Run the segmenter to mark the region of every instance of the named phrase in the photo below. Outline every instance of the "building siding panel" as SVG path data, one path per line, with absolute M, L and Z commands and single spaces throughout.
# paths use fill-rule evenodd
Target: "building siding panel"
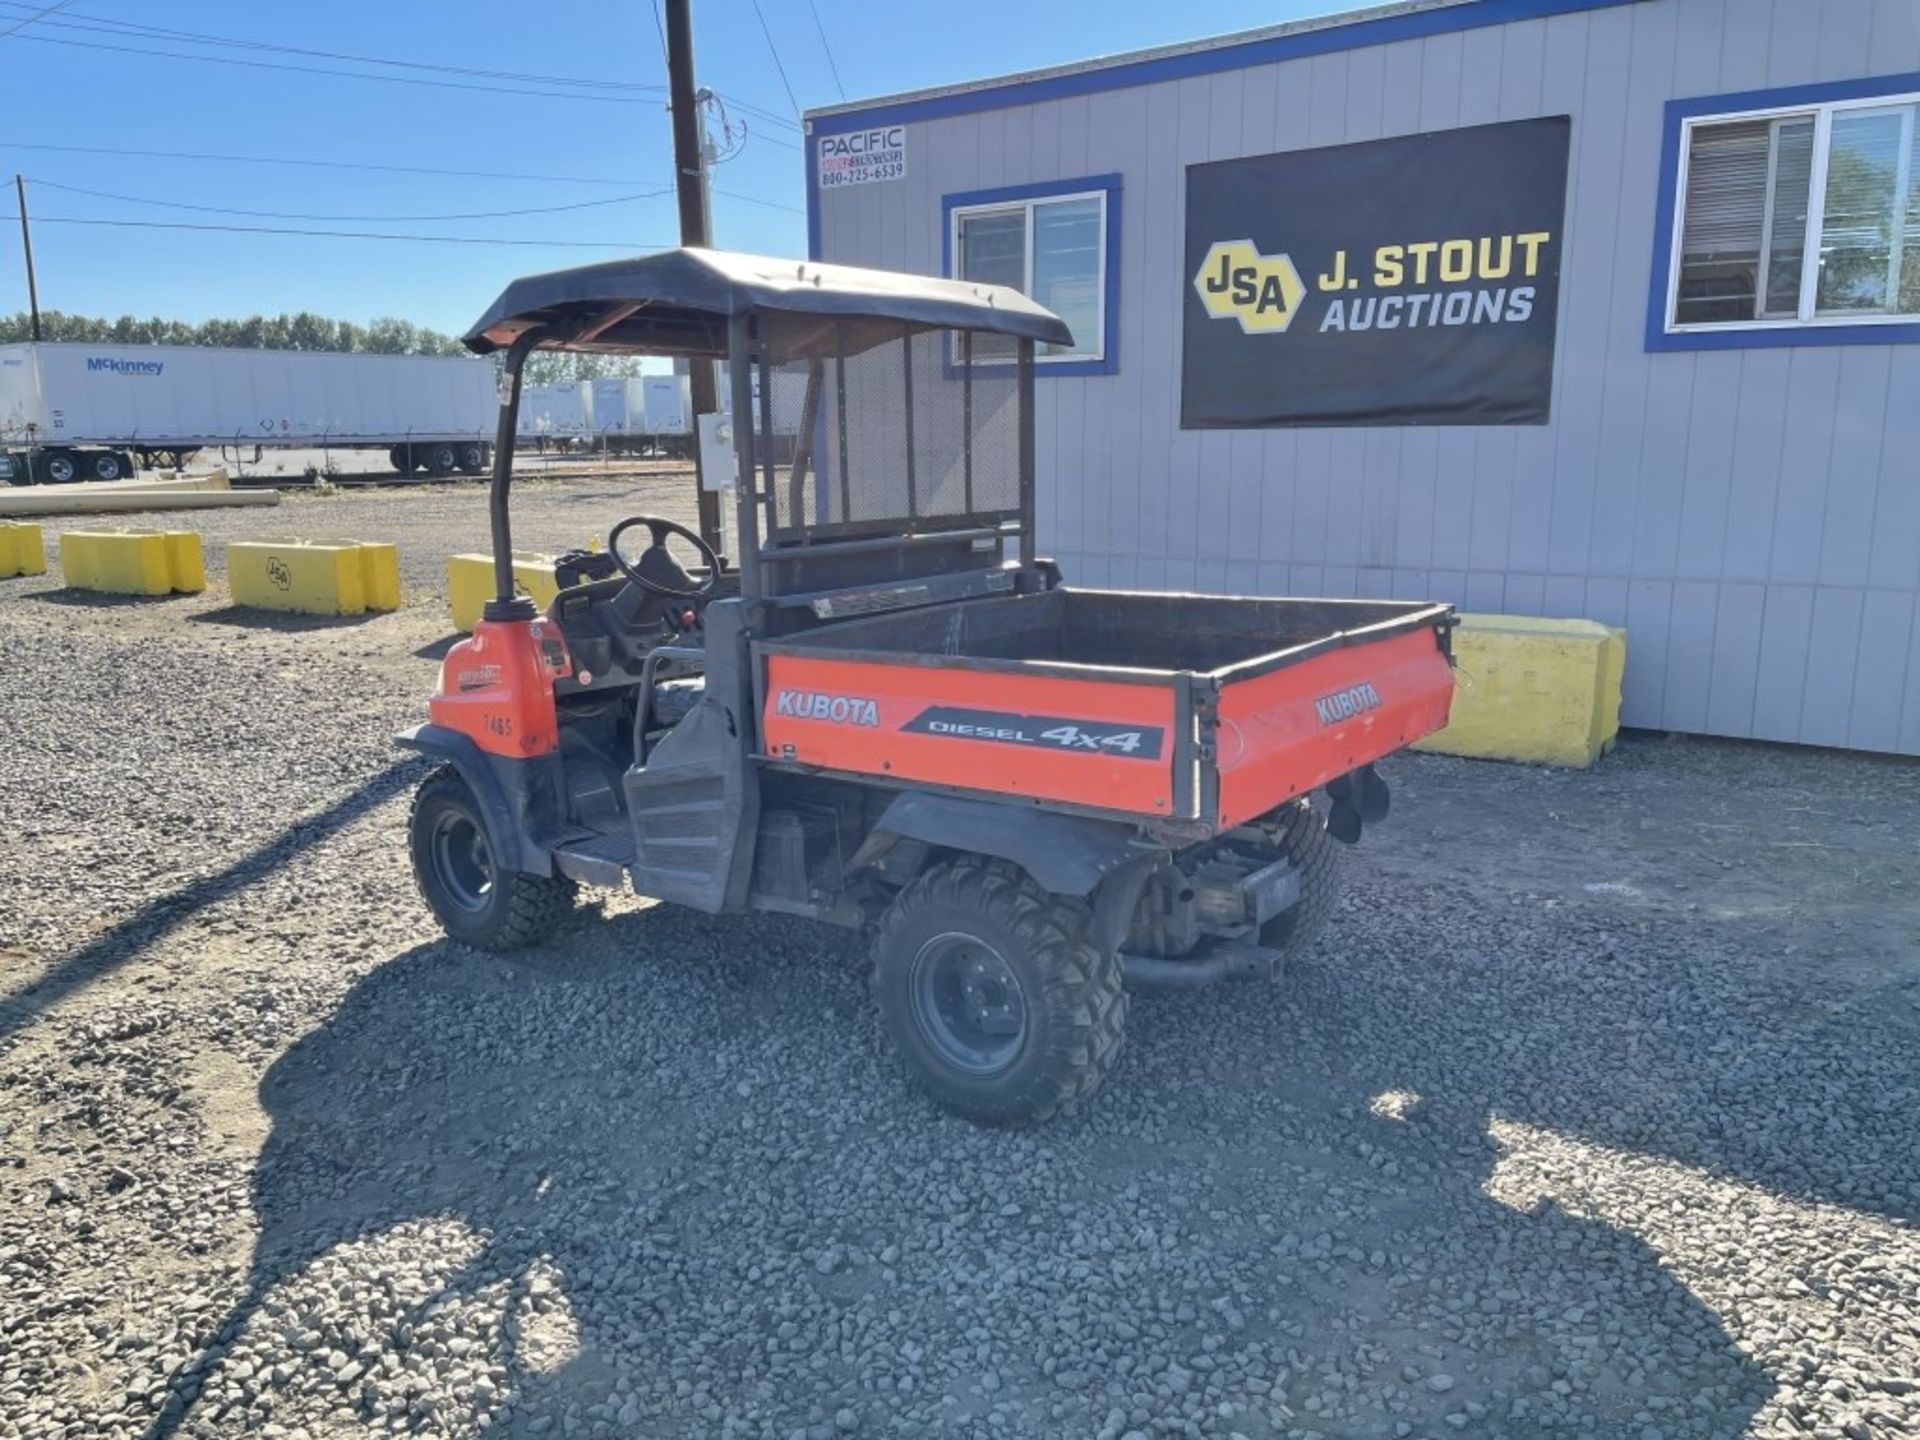
M 1906 658 L 1912 637 L 1915 598 L 1901 591 L 1867 591 L 1863 603 L 1859 648 L 1850 695 L 1846 703 L 1847 735 L 1843 743 L 1851 747 L 1876 750 L 1895 750 L 1899 743 L 1903 688 L 1898 681 L 1905 674 Z
M 1584 614 L 1628 627 L 1627 724 L 1920 752 L 1920 346 L 1647 353 L 1642 340 L 1667 100 L 1865 75 L 1920 71 L 1920 4 L 1895 0 L 1642 0 L 1632 3 L 909 123 L 909 179 L 818 195 L 823 256 L 930 271 L 942 261 L 941 196 L 960 191 L 1105 173 L 1122 175 L 1116 375 L 1039 381 L 1042 549 L 1073 561 L 1072 579 L 1158 588 L 1226 587 L 1293 593 L 1428 595 L 1479 609 Z M 1178 424 L 1186 167 L 1192 163 L 1556 113 L 1574 116 L 1552 421 L 1543 427 L 1182 432 Z
M 1771 588 L 1766 593 L 1759 681 L 1755 694 L 1751 733 L 1758 738 L 1787 741 L 1801 739 L 1801 716 L 1813 626 L 1815 592 L 1812 586 Z

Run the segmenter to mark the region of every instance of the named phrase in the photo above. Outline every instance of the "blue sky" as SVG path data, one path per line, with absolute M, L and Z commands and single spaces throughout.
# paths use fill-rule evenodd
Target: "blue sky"
M 357 321 L 393 314 L 444 330 L 462 330 L 512 275 L 611 257 L 618 249 L 412 243 L 59 223 L 77 219 L 443 234 L 656 247 L 676 240 L 672 194 L 632 199 L 670 184 L 670 140 L 662 93 L 617 87 L 664 86 L 664 61 L 649 0 L 331 0 L 325 5 L 261 5 L 255 0 L 74 0 L 0 40 L 8 98 L 0 119 L 0 166 L 27 175 L 42 307 L 187 319 L 304 309 Z M 814 0 L 847 96 L 852 99 L 1019 70 L 1349 8 L 1342 0 L 1224 0 L 1179 8 L 1137 0 L 973 0 L 962 6 Z M 804 169 L 793 109 L 751 0 L 693 0 L 699 79 L 737 102 L 748 132 L 741 151 L 716 171 L 716 242 L 777 253 L 804 252 Z M 840 99 L 808 0 L 759 0 L 800 108 Z M 145 150 L 579 177 L 513 180 L 81 152 Z M 188 39 L 187 35 L 594 83 L 568 86 L 368 64 Z M 25 309 L 27 289 L 12 221 L 0 241 L 0 310 Z M 0 31 L 10 30 L 50 0 L 0 0 Z M 616 201 L 520 217 L 489 212 Z M 311 71 L 381 72 L 408 84 Z M 467 85 L 544 93 L 493 93 Z

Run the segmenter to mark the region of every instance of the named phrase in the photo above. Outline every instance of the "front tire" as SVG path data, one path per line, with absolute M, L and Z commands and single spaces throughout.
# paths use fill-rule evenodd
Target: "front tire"
M 469 785 L 450 765 L 432 773 L 417 791 L 410 818 L 410 850 L 416 882 L 428 905 L 451 939 L 488 951 L 503 952 L 522 948 L 552 931 L 574 903 L 575 885 L 563 877 L 541 877 L 509 870 L 498 864 L 493 836 Z
M 1090 912 L 1084 901 L 1050 894 L 1010 864 L 965 858 L 930 868 L 902 891 L 883 918 L 874 946 L 876 998 L 891 1041 L 914 1082 L 940 1106 L 969 1120 L 996 1125 L 1030 1124 L 1069 1111 L 1099 1088 L 1122 1048 L 1127 999 L 1116 954 L 1102 952 L 1089 940 Z
M 1260 943 L 1290 959 L 1309 949 L 1321 934 L 1331 916 L 1340 892 L 1341 846 L 1328 831 L 1326 819 L 1303 797 L 1284 806 L 1265 821 L 1275 834 L 1276 845 L 1292 863 L 1300 875 L 1300 897 L 1294 905 L 1265 923 L 1260 932 Z

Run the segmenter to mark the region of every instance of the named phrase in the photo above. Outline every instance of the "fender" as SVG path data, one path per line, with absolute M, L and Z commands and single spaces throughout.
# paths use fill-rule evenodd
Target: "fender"
M 1141 842 L 1133 825 L 1027 807 L 910 791 L 895 796 L 849 863 L 849 872 L 873 861 L 892 838 L 917 840 L 935 846 L 972 852 L 1012 861 L 1051 893 L 1083 897 L 1092 893 L 1105 878 L 1131 864 L 1163 853 L 1161 848 Z
M 502 865 L 527 874 L 551 875 L 551 857 L 544 847 L 531 843 L 518 816 L 529 814 L 530 790 L 534 777 L 527 772 L 532 763 L 487 755 L 468 736 L 444 726 L 428 723 L 412 727 L 394 736 L 397 746 L 452 764 L 475 795 L 488 825 L 488 838 Z

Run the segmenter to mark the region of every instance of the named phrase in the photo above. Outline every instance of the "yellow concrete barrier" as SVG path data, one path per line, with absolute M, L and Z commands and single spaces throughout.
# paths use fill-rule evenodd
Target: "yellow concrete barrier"
M 64 582 L 70 587 L 126 594 L 160 595 L 172 592 L 197 593 L 206 588 L 201 538 L 196 532 L 135 530 L 112 532 L 69 531 L 60 536 L 59 553 Z
M 1465 613 L 1452 641 L 1460 675 L 1448 727 L 1419 742 L 1418 748 L 1458 755 L 1586 768 L 1610 748 L 1618 732 L 1627 632 L 1592 621 Z
M 354 542 L 312 542 L 290 539 L 231 543 L 226 552 L 229 588 L 236 604 L 319 615 L 358 615 L 370 610 L 391 611 L 400 607 L 400 587 L 397 548 L 390 544 Z
M 45 574 L 46 566 L 42 531 L 38 525 L 0 521 L 0 577 L 7 577 Z
M 480 619 L 485 604 L 495 593 L 492 558 L 486 555 L 462 554 L 450 557 L 448 575 L 450 607 L 454 628 L 470 632 Z M 514 571 L 517 591 L 528 596 L 543 613 L 557 592 L 553 556 L 528 552 L 514 552 Z

